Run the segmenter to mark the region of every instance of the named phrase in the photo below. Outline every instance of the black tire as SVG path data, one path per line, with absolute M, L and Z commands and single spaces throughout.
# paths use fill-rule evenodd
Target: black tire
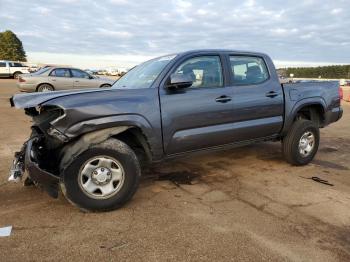
M 317 152 L 319 144 L 320 138 L 319 128 L 318 128 L 317 124 L 309 120 L 302 119 L 295 121 L 287 135 L 283 138 L 282 143 L 282 150 L 284 157 L 288 163 L 298 166 L 305 165 L 312 161 Z M 308 133 L 309 132 L 314 136 L 314 140 L 313 147 L 307 155 L 304 155 L 300 152 L 299 145 L 301 139 L 304 134 Z
M 99 87 L 101 88 L 109 88 L 112 86 L 109 84 L 104 84 Z
M 15 79 L 18 79 L 19 77 L 22 73 L 20 72 L 15 72 L 13 75 L 14 80 Z
M 136 155 L 130 147 L 121 141 L 114 139 L 110 139 L 100 144 L 94 145 L 76 157 L 73 161 L 63 172 L 61 186 L 62 192 L 69 201 L 81 209 L 91 211 L 107 211 L 119 208 L 131 199 L 138 187 L 141 174 L 140 165 Z M 89 159 L 100 156 L 114 158 L 120 163 L 124 172 L 124 179 L 119 191 L 107 198 L 99 199 L 92 197 L 82 189 L 82 187 L 79 182 L 81 169 Z
M 48 84 L 44 83 L 46 84 L 41 84 L 38 86 L 36 91 L 39 92 L 41 92 L 54 91 L 54 87 L 52 85 Z

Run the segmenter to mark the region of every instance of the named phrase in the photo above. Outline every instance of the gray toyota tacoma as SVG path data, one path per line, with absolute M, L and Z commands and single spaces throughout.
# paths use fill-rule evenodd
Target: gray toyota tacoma
M 239 146 L 264 141 L 281 141 L 284 158 L 292 165 L 304 165 L 312 161 L 318 149 L 320 138 L 319 128 L 324 127 L 340 119 L 342 115 L 341 101 L 338 82 L 320 82 L 289 84 L 280 84 L 274 65 L 268 56 L 260 53 L 225 50 L 195 50 L 156 58 L 136 66 L 114 84 L 111 89 L 97 89 L 51 92 L 36 94 L 15 94 L 10 100 L 12 106 L 24 109 L 26 114 L 33 118 L 32 134 L 20 151 L 16 153 L 10 173 L 10 180 L 17 181 L 26 173 L 25 184 L 39 185 L 53 197 L 57 197 L 59 188 L 70 202 L 84 210 L 99 211 L 113 210 L 120 207 L 131 199 L 137 189 L 141 174 L 141 168 L 152 163 L 194 152 Z

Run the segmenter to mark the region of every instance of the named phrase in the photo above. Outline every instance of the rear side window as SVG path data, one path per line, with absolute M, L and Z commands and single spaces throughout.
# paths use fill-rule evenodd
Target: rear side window
M 20 63 L 14 62 L 10 62 L 9 65 L 11 67 L 22 67 L 24 66 Z
M 192 87 L 223 87 L 223 80 L 221 64 L 220 57 L 218 56 L 200 56 L 198 57 L 190 58 L 184 62 L 176 69 L 175 74 L 183 74 L 188 75 L 192 78 L 193 82 Z
M 231 69 L 233 77 L 233 84 L 240 85 L 252 85 L 261 83 L 265 81 L 269 78 L 269 74 L 265 63 L 263 59 L 259 57 L 249 56 L 230 56 L 230 61 Z
M 6 63 L 2 62 L 0 62 L 0 67 L 6 67 Z
M 72 77 L 77 78 L 84 78 L 89 79 L 90 77 L 90 75 L 83 71 L 75 69 L 71 69 L 72 75 Z
M 50 74 L 50 76 L 61 77 L 70 77 L 70 73 L 68 69 L 60 68 L 56 68 L 58 69 L 54 69 Z

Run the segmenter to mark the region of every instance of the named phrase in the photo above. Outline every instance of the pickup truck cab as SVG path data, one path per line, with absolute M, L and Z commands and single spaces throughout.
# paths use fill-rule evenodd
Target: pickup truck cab
M 342 110 L 340 103 L 339 86 L 337 82 L 286 84 L 280 84 L 274 65 L 268 56 L 261 53 L 226 50 L 196 50 L 154 58 L 135 67 L 113 84 L 112 89 L 104 89 L 54 92 L 37 94 L 18 94 L 11 98 L 12 106 L 25 109 L 26 113 L 34 119 L 33 132 L 31 137 L 16 154 L 9 180 L 18 180 L 26 169 L 29 175 L 27 184 L 33 181 L 43 186 L 50 195 L 57 197 L 59 185 L 69 201 L 83 209 L 98 211 L 115 209 L 121 206 L 131 198 L 136 191 L 141 174 L 141 167 L 156 162 L 190 153 L 239 146 L 264 141 L 281 141 L 283 154 L 287 162 L 293 165 L 304 165 L 312 161 L 317 151 L 320 139 L 319 129 L 342 118 Z
M 28 67 L 19 62 L 8 61 L 0 60 L 0 77 L 12 77 L 16 79 L 18 78 L 20 74 L 25 74 L 30 73 Z

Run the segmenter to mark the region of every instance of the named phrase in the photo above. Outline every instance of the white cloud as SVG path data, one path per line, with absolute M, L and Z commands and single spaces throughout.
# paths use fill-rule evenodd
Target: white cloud
M 175 6 L 177 6 L 179 8 L 183 9 L 187 9 L 191 7 L 192 5 L 192 3 L 188 1 L 180 0 L 176 0 L 175 2 Z
M 110 30 L 101 28 L 97 30 L 97 34 L 107 36 L 109 36 L 121 38 L 129 38 L 133 36 L 133 34 L 129 32 L 125 31 L 120 31 Z
M 34 7 L 33 10 L 38 13 L 44 16 L 46 16 L 50 14 L 51 13 L 51 9 L 48 8 L 43 6 L 36 6 L 38 7 Z
M 128 1 L 126 0 L 111 0 L 109 1 L 113 4 L 120 5 L 124 5 L 128 4 Z
M 148 55 L 152 56 L 199 48 L 215 48 L 244 49 L 266 52 L 276 59 L 287 61 L 321 61 L 350 62 L 350 36 L 346 33 L 350 27 L 350 12 L 346 12 L 348 0 L 326 0 L 321 3 L 315 0 L 307 0 L 297 3 L 293 0 L 286 0 L 282 3 L 276 0 L 248 0 L 244 1 L 232 0 L 203 1 L 199 0 L 145 0 L 141 1 L 119 0 L 108 0 L 103 2 L 95 0 L 60 0 L 49 2 L 42 0 L 36 0 L 35 4 L 31 1 L 19 1 L 14 5 L 9 5 L 0 12 L 1 30 L 10 29 L 19 35 L 27 52 L 63 53 L 68 52 L 83 56 L 100 57 L 118 55 Z
M 251 7 L 255 6 L 256 3 L 255 0 L 246 0 L 245 2 L 244 0 L 244 5 L 248 7 Z
M 202 9 L 198 9 L 197 12 L 197 14 L 202 15 L 206 15 L 210 12 L 209 11 Z
M 335 8 L 331 10 L 331 14 L 336 15 L 342 12 L 344 10 L 340 8 Z

